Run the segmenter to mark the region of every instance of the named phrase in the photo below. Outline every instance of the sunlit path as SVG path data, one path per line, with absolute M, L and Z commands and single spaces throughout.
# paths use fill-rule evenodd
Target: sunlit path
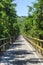
M 41 63 L 39 59 L 35 53 L 36 51 L 31 48 L 29 43 L 21 36 L 19 36 L 17 40 L 12 44 L 11 44 L 9 49 L 4 52 L 3 53 L 1 58 L 0 56 L 0 65 L 41 65 Z

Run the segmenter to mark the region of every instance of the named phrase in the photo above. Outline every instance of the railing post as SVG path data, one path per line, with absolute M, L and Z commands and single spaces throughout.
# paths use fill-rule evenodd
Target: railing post
M 0 43 L 0 47 L 2 43 L 2 42 L 1 40 Z M 0 53 L 1 51 L 1 46 L 0 48 Z
M 5 42 L 5 40 L 2 40 L 2 44 L 3 46 L 1 50 L 4 51 L 5 51 L 5 46 L 3 45 Z
M 30 41 L 31 43 L 38 52 L 42 55 L 43 55 L 43 40 L 38 39 L 30 37 L 25 36 L 27 37 L 24 39 L 28 38 L 29 39 L 29 43 Z
M 5 46 L 3 46 L 3 50 L 1 51 L 5 51 Z

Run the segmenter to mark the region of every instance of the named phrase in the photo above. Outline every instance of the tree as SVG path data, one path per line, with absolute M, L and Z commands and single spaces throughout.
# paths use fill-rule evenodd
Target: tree
M 25 20 L 24 20 L 24 27 L 23 27 L 23 31 L 26 31 L 24 32 L 26 34 L 28 35 L 28 34 L 31 35 L 32 37 L 37 37 L 40 38 L 40 37 L 43 37 L 43 0 L 36 0 L 36 2 L 34 2 L 32 6 L 28 6 L 28 8 L 29 10 L 28 10 L 28 17 L 27 17 L 28 19 L 25 18 Z M 26 32 L 26 33 L 25 32 Z
M 15 3 L 14 4 L 12 3 L 14 0 L 2 0 L 0 1 L 0 27 L 1 29 L 0 29 L 0 38 L 2 38 L 2 37 L 14 36 L 16 32 L 18 31 L 18 28 L 16 28 L 17 29 L 17 31 L 14 30 L 15 29 L 15 27 L 14 27 L 14 23 L 15 25 L 17 24 L 17 26 L 19 25 L 17 24 L 17 15 L 16 15 L 16 10 L 15 10 L 16 4 Z M 19 34 L 19 31 L 18 34 Z M 16 23 L 16 24 L 15 24 Z

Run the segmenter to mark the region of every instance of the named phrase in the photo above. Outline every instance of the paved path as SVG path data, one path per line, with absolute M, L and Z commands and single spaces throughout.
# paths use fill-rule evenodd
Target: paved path
M 43 65 L 43 64 L 41 64 L 40 60 L 39 59 L 35 53 L 36 51 L 31 48 L 29 43 L 21 36 L 19 36 L 19 38 L 12 44 L 11 44 L 9 49 L 4 52 L 3 53 L 2 57 L 0 57 L 0 65 L 39 65 Z

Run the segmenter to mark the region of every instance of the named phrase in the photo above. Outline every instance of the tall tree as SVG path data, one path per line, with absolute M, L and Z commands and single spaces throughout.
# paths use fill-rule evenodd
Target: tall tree
M 0 39 L 1 37 L 8 37 L 8 36 L 13 36 L 19 30 L 17 28 L 16 26 L 14 27 L 14 25 L 13 24 L 15 24 L 16 25 L 17 24 L 18 25 L 17 23 L 17 15 L 16 15 L 16 10 L 15 10 L 16 4 L 15 3 L 14 4 L 12 3 L 14 0 L 2 0 L 0 1 L 0 27 L 2 28 L 0 29 Z M 18 30 L 15 32 L 15 30 L 14 30 L 15 28 Z M 19 33 L 19 32 L 17 34 Z M 16 24 L 15 23 L 16 23 Z M 18 27 L 19 28 L 19 27 Z

